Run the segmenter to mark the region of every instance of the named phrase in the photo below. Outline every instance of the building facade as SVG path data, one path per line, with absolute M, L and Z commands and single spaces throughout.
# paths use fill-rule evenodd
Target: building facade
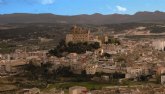
M 165 41 L 163 40 L 155 40 L 157 41 L 153 41 L 152 44 L 155 49 L 158 50 L 164 51 L 165 49 Z
M 71 32 L 70 33 L 66 35 L 66 43 L 71 42 L 75 42 L 73 43 L 80 42 L 88 42 L 90 37 L 90 30 L 84 29 L 80 27 L 74 26 L 71 28 Z
M 87 90 L 87 88 L 86 87 L 78 86 L 73 86 L 75 87 L 70 87 L 69 90 L 69 94 L 86 94 Z
M 71 29 L 71 32 L 70 33 L 66 35 L 66 43 L 73 42 L 74 43 L 81 42 L 85 42 L 92 43 L 97 42 L 101 44 L 107 42 L 108 41 L 108 37 L 107 34 L 95 34 L 91 33 L 89 29 L 84 28 L 75 26 L 74 25 Z

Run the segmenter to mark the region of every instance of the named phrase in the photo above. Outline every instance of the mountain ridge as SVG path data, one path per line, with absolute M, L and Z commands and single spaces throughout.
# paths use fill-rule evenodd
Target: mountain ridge
M 35 14 L 27 13 L 22 13 L 4 14 L 0 14 L 0 22 L 1 24 L 10 23 L 60 23 L 77 24 L 110 24 L 125 23 L 129 23 L 133 22 L 138 23 L 146 23 L 146 22 L 150 23 L 154 23 L 158 22 L 163 23 L 165 22 L 165 12 L 156 11 L 154 12 L 142 11 L 144 12 L 138 12 L 132 15 L 128 14 L 110 14 L 104 15 L 99 13 L 95 13 L 90 15 L 87 14 L 75 15 L 70 16 L 66 15 L 59 15 L 48 13 Z

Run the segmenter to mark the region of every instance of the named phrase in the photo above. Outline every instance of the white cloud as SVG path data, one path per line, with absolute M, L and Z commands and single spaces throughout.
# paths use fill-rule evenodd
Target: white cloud
M 116 6 L 117 10 L 121 12 L 123 12 L 127 11 L 127 8 L 120 6 Z
M 55 0 L 41 0 L 41 4 L 45 5 L 49 5 L 54 3 Z

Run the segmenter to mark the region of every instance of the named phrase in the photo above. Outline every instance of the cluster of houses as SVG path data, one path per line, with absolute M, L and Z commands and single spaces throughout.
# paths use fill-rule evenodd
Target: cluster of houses
M 64 57 L 59 58 L 54 56 L 48 57 L 47 55 L 48 51 L 36 51 L 26 52 L 28 51 L 18 49 L 14 53 L 8 54 L 0 54 L 0 76 L 13 75 L 17 74 L 21 72 L 20 70 L 21 66 L 29 63 L 29 61 L 34 60 L 39 63 L 44 62 L 50 62 L 52 63 L 54 67 L 52 68 L 56 69 L 60 66 L 70 66 L 72 71 L 76 74 L 80 74 L 85 70 L 87 75 L 93 75 L 97 73 L 104 73 L 109 74 L 117 72 L 120 73 L 125 74 L 125 78 L 123 79 L 133 79 L 136 81 L 141 75 L 149 77 L 148 81 L 152 80 L 152 81 L 157 79 L 157 75 L 159 75 L 161 80 L 161 84 L 165 84 L 165 66 L 164 62 L 165 58 L 163 57 L 164 53 L 162 50 L 164 50 L 164 42 L 160 41 L 158 42 L 154 40 L 132 40 L 124 39 L 120 40 L 121 44 L 120 45 L 112 44 L 105 44 L 104 42 L 108 41 L 107 36 L 95 36 L 91 34 L 89 30 L 84 29 L 74 26 L 71 33 L 66 35 L 66 42 L 71 42 L 69 41 L 76 42 L 90 42 L 95 40 L 96 41 L 100 41 L 101 45 L 101 48 L 93 52 L 91 52 L 87 51 L 85 54 L 81 54 L 71 53 Z M 144 94 L 139 92 L 146 91 L 148 87 L 134 88 L 129 89 L 126 87 L 111 89 L 113 88 L 105 88 L 101 90 L 95 90 L 91 92 L 87 93 L 86 91 L 88 90 L 84 87 L 76 86 L 69 89 L 69 94 Z M 153 94 L 164 94 L 165 89 L 163 88 L 153 88 L 155 89 L 150 92 L 157 92 Z M 62 92 L 60 93 L 53 93 L 56 94 L 65 94 Z M 146 94 L 149 94 L 150 89 Z M 78 93 L 80 92 L 86 92 L 86 93 Z M 108 53 L 108 56 L 104 55 Z M 115 93 L 117 92 L 122 92 L 120 93 Z M 104 77 L 107 78 L 107 76 Z M 137 93 L 132 93 L 135 92 Z
M 23 70 L 21 66 L 22 66 L 29 63 L 30 60 L 44 61 L 46 59 L 47 55 L 46 56 L 47 52 L 48 51 L 39 51 L 27 52 L 23 50 L 18 49 L 18 51 L 17 49 L 14 53 L 8 54 L 1 54 L 0 57 L 0 76 L 17 75 L 15 74 L 21 73 L 21 70 Z
M 85 70 L 87 75 L 93 75 L 97 73 L 104 73 L 109 74 L 114 73 L 116 72 L 125 74 L 125 78 L 128 79 L 133 78 L 137 78 L 142 75 L 157 75 L 161 69 L 162 71 L 163 69 L 163 60 L 157 58 L 155 54 L 159 54 L 156 48 L 152 47 L 152 42 L 150 41 L 142 41 L 136 42 L 138 41 L 125 40 L 121 40 L 122 45 L 106 44 L 102 44 L 101 48 L 97 50 L 94 52 L 86 52 L 85 54 L 81 54 L 71 53 L 64 57 L 59 58 L 54 56 L 48 57 L 47 56 L 47 52 L 49 51 L 38 51 L 28 52 L 21 50 L 17 50 L 13 53 L 12 54 L 8 54 L 0 55 L 0 69 L 1 73 L 0 74 L 1 76 L 9 74 L 13 75 L 18 73 L 21 72 L 20 69 L 22 65 L 28 64 L 30 60 L 34 60 L 39 63 L 44 62 L 50 62 L 55 65 L 54 66 L 55 70 L 56 69 L 60 66 L 70 66 L 72 71 L 76 74 L 81 74 L 81 72 Z M 117 58 L 121 56 L 119 55 L 123 55 L 125 56 L 124 60 L 121 61 L 116 59 Z M 161 82 L 164 83 L 164 73 L 161 72 Z M 138 53 L 139 56 L 140 54 L 140 58 L 134 57 L 133 56 L 133 55 Z M 110 55 L 110 57 L 108 57 L 104 56 L 105 53 Z

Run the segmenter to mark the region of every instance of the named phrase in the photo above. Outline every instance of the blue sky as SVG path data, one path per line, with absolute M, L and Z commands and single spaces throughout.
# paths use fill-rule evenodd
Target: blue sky
M 133 14 L 139 11 L 155 11 L 157 10 L 161 11 L 165 11 L 165 0 L 0 0 L 0 14 L 20 13 L 50 13 L 62 15 L 69 15 L 88 14 L 92 14 L 96 13 L 107 14 L 119 13 L 120 14 Z

